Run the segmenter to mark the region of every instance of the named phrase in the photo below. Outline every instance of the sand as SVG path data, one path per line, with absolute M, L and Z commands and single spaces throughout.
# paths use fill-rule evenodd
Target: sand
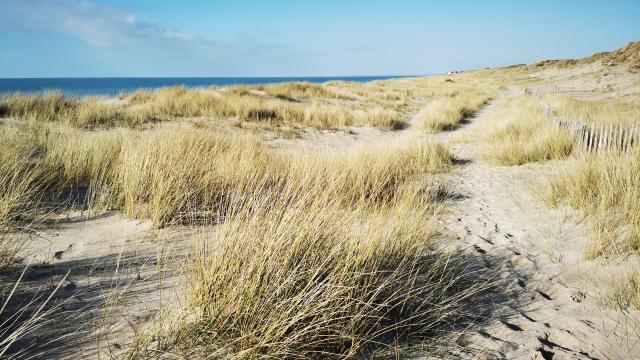
M 498 285 L 485 297 L 486 314 L 474 325 L 450 339 L 451 350 L 463 358 L 548 359 L 621 359 L 640 358 L 640 315 L 636 312 L 624 314 L 609 306 L 605 295 L 614 280 L 640 263 L 636 257 L 608 261 L 584 259 L 585 249 L 593 239 L 587 221 L 579 211 L 566 208 L 552 209 L 545 205 L 539 193 L 545 178 L 557 169 L 559 162 L 508 167 L 491 165 L 480 158 L 481 144 L 473 138 L 490 118 L 492 107 L 524 90 L 520 87 L 513 87 L 501 94 L 480 112 L 457 130 L 436 134 L 426 134 L 420 130 L 414 114 L 405 129 L 393 132 L 366 127 L 354 128 L 349 131 L 308 133 L 300 139 L 264 139 L 272 146 L 279 149 L 313 151 L 325 150 L 340 151 L 358 147 L 373 147 L 385 144 L 430 141 L 448 144 L 459 161 L 451 172 L 437 176 L 435 180 L 445 183 L 450 195 L 445 201 L 448 209 L 440 220 L 443 230 L 439 244 L 446 250 L 474 254 L 482 275 L 491 278 Z M 50 322 L 23 339 L 21 344 L 48 358 L 95 358 L 99 355 L 116 356 L 132 344 L 134 333 L 153 323 L 163 307 L 182 306 L 186 275 L 177 271 L 201 229 L 177 227 L 154 231 L 148 222 L 127 219 L 115 211 L 95 214 L 71 214 L 37 233 L 25 250 L 23 262 L 30 265 L 20 298 L 27 299 L 51 289 L 67 275 L 56 298 L 66 299 Z M 546 81 L 545 85 L 576 93 L 617 85 L 623 95 L 639 93 L 636 78 L 615 68 L 605 82 L 596 80 L 593 74 L 600 70 L 596 65 L 585 64 L 572 73 L 557 68 L 541 69 L 538 75 Z M 416 345 L 411 358 L 431 358 Z
M 96 214 L 73 214 L 52 224 L 32 236 L 22 262 L 29 267 L 17 295 L 12 301 L 11 306 L 16 307 L 38 296 L 48 295 L 54 287 L 62 283 L 52 302 L 57 304 L 48 321 L 23 338 L 17 346 L 28 349 L 29 354 L 44 358 L 96 358 L 100 355 L 117 356 L 133 343 L 133 336 L 138 329 L 152 324 L 160 309 L 181 300 L 181 294 L 174 291 L 182 288 L 175 285 L 185 282 L 183 275 L 178 274 L 177 269 L 190 245 L 189 240 L 194 238 L 192 229 L 182 228 L 152 230 L 150 222 L 126 219 L 117 212 L 104 212 Z M 2 277 L 1 281 L 10 281 Z
M 449 215 L 442 221 L 449 240 L 460 250 L 471 248 L 478 252 L 489 272 L 493 274 L 499 289 L 495 296 L 507 296 L 510 300 L 508 304 L 499 307 L 480 328 L 469 331 L 456 340 L 461 347 L 480 349 L 488 358 L 529 359 L 620 359 L 640 357 L 640 343 L 630 327 L 622 324 L 632 319 L 602 305 L 599 289 L 607 285 L 605 274 L 612 276 L 621 269 L 594 261 L 584 261 L 584 250 L 592 239 L 587 225 L 580 213 L 571 209 L 549 209 L 535 191 L 546 175 L 552 174 L 558 165 L 553 162 L 511 167 L 491 166 L 478 158 L 478 143 L 452 144 L 453 151 L 465 163 L 441 177 L 455 197 L 449 204 Z M 489 119 L 491 104 L 459 132 L 471 135 Z M 494 104 L 512 95 L 507 95 L 495 100 Z

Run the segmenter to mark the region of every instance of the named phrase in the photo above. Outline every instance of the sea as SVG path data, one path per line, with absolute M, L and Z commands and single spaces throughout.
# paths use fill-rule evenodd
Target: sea
M 69 95 L 82 97 L 91 95 L 114 96 L 122 92 L 129 92 L 141 89 L 152 89 L 169 86 L 202 87 L 238 85 L 250 85 L 302 81 L 314 83 L 319 83 L 336 80 L 363 82 L 413 76 L 339 76 L 335 77 L 126 77 L 82 78 L 0 78 L 0 95 L 14 92 L 31 93 L 38 93 L 53 90 L 57 90 Z

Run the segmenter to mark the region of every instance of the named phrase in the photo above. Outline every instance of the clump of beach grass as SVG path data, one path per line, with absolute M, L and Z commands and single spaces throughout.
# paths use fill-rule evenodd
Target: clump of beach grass
M 268 94 L 275 97 L 286 100 L 313 99 L 350 99 L 350 97 L 337 93 L 320 84 L 314 84 L 307 82 L 291 82 L 287 83 L 271 84 L 268 85 L 260 86 L 259 89 L 264 91 Z
M 583 154 L 551 179 L 548 199 L 552 205 L 567 203 L 573 207 L 583 209 L 590 218 L 596 236 L 594 241 L 585 255 L 590 258 L 608 254 L 622 254 L 640 251 L 640 189 L 640 153 L 637 149 L 635 153 L 621 155 L 616 153 Z
M 0 97 L 0 117 L 6 117 L 29 118 L 41 121 L 57 121 L 59 118 L 68 116 L 69 114 L 74 113 L 78 106 L 78 100 L 72 97 L 64 95 L 58 91 L 50 91 L 40 94 L 28 94 L 14 93 Z
M 333 130 L 351 126 L 371 126 L 389 130 L 403 128 L 405 121 L 399 112 L 406 104 L 373 101 L 362 106 L 343 101 L 339 103 L 330 103 L 351 98 L 333 91 L 323 85 L 306 83 L 286 83 L 267 85 L 230 87 L 227 91 L 207 89 L 189 89 L 183 86 L 161 88 L 153 91 L 141 90 L 131 93 L 122 93 L 117 97 L 123 101 L 115 102 L 99 97 L 76 98 L 57 92 L 49 92 L 41 94 L 10 94 L 0 98 L 0 117 L 12 117 L 22 120 L 33 120 L 41 122 L 55 122 L 80 128 L 96 129 L 123 126 L 135 128 L 148 123 L 166 120 L 201 117 L 216 119 L 234 119 L 241 122 L 253 122 L 266 125 L 275 129 L 294 125 Z M 266 96 L 255 95 L 257 91 L 265 92 Z
M 96 97 L 88 97 L 81 99 L 62 94 L 61 92 L 54 91 L 40 94 L 27 94 L 15 93 L 0 98 L 0 117 L 13 117 L 24 120 L 40 122 L 55 122 L 81 128 L 110 127 L 120 125 L 133 127 L 157 119 L 152 113 L 136 108 L 130 110 L 123 107 L 105 102 L 104 98 Z
M 481 107 L 489 101 L 489 95 L 481 91 L 470 91 L 454 92 L 451 96 L 436 99 L 432 101 L 417 114 L 420 125 L 425 131 L 432 132 L 436 132 L 455 129 L 464 119 L 479 111 Z
M 129 94 L 124 94 L 123 98 L 127 100 L 131 104 L 143 104 L 147 102 L 152 100 L 154 97 L 151 91 L 147 90 L 138 90 L 134 92 Z
M 291 183 L 300 186 L 322 187 L 328 178 L 334 178 L 340 185 L 341 195 L 351 198 L 378 198 L 393 197 L 400 183 L 418 171 L 429 172 L 445 171 L 451 164 L 451 157 L 444 147 L 435 144 L 409 145 L 392 150 L 382 149 L 372 152 L 359 152 L 355 154 L 315 156 L 287 155 L 270 151 L 256 139 L 249 136 L 232 136 L 212 130 L 187 128 L 143 131 L 122 129 L 103 130 L 92 132 L 43 124 L 31 130 L 24 137 L 29 149 L 38 156 L 27 161 L 27 170 L 37 165 L 50 177 L 56 179 L 47 183 L 53 193 L 61 194 L 70 189 L 85 189 L 89 206 L 122 210 L 131 217 L 150 217 L 158 227 L 188 220 L 195 216 L 207 218 L 227 207 L 230 198 L 250 198 L 263 188 L 277 189 Z M 16 152 L 8 150 L 7 157 Z M 13 177 L 16 171 L 8 171 Z
M 532 162 L 538 162 L 555 159 L 564 159 L 572 153 L 574 143 L 570 134 L 565 130 L 558 128 L 544 116 L 542 109 L 534 98 L 524 95 L 520 95 L 506 100 L 495 107 L 491 114 L 491 120 L 484 129 L 483 139 L 486 143 L 483 152 L 483 157 L 500 165 L 519 165 Z
M 464 274 L 465 265 L 434 249 L 437 215 L 440 208 L 434 202 L 434 194 L 424 190 L 425 179 L 417 177 L 448 169 L 452 158 L 442 145 L 412 144 L 408 146 L 388 146 L 372 152 L 361 150 L 339 155 L 332 153 L 286 155 L 281 166 L 269 171 L 270 181 L 260 181 L 259 191 L 246 196 L 240 191 L 232 191 L 224 209 L 214 209 L 217 229 L 200 237 L 186 290 L 189 304 L 166 331 L 154 337 L 159 340 L 152 351 L 176 353 L 188 357 L 205 355 L 239 358 L 297 358 L 361 356 L 373 348 L 392 345 L 388 340 L 404 341 L 413 337 L 437 337 L 444 326 L 465 316 L 470 299 L 488 286 L 486 282 L 472 282 Z M 146 346 L 138 345 L 134 350 L 136 356 L 144 356 Z
M 595 123 L 616 124 L 629 125 L 637 122 L 640 117 L 640 107 L 635 103 L 618 99 L 586 100 L 579 99 L 565 95 L 547 93 L 543 96 L 556 113 L 562 118 L 589 123 Z
M 23 246 L 26 239 L 20 236 L 13 237 L 9 235 L 28 231 L 48 210 L 46 203 L 49 192 L 55 191 L 56 175 L 40 163 L 40 149 L 27 138 L 20 134 L 19 130 L 13 127 L 5 125 L 0 127 L 0 270 L 4 269 L 13 263 L 14 257 Z
M 297 358 L 332 357 L 339 358 L 361 356 L 373 348 L 391 345 L 390 338 L 400 342 L 419 337 L 437 337 L 442 328 L 466 315 L 465 304 L 487 285 L 481 282 L 471 283 L 462 274 L 464 266 L 432 251 L 434 230 L 430 222 L 434 211 L 425 205 L 409 204 L 410 199 L 377 211 L 360 209 L 344 211 L 341 199 L 310 202 L 299 196 L 300 201 L 292 202 L 274 193 L 254 203 L 251 211 L 241 208 L 220 225 L 218 231 L 202 237 L 189 284 L 189 309 L 168 334 L 160 338 L 158 351 L 176 353 L 189 357 L 203 355 L 238 358 Z
M 310 126 L 318 128 L 341 128 L 353 126 L 363 126 L 368 125 L 373 127 L 391 130 L 395 130 L 400 129 L 407 124 L 396 111 L 379 108 L 354 110 L 341 106 L 315 104 L 305 110 L 304 122 Z
M 381 151 L 365 155 L 364 153 L 341 156 L 283 155 L 269 152 L 252 138 L 232 138 L 211 133 L 179 133 L 159 132 L 141 141 L 125 141 L 121 155 L 121 162 L 118 166 L 118 180 L 123 209 L 132 216 L 148 216 L 159 226 L 214 214 L 230 206 L 231 199 L 250 199 L 257 196 L 256 191 L 283 191 L 285 187 L 303 189 L 324 189 L 325 195 L 338 196 L 364 201 L 393 198 L 401 182 L 418 171 L 438 172 L 447 169 L 451 163 L 451 157 L 443 147 L 436 145 L 426 145 L 406 148 L 390 153 Z M 327 187 L 326 179 L 332 179 L 334 187 Z

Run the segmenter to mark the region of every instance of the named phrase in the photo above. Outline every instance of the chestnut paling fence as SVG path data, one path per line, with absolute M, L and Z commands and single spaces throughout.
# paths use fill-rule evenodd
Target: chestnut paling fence
M 556 115 L 549 104 L 542 97 L 538 89 L 530 88 L 526 88 L 524 93 L 536 97 L 544 111 L 544 115 L 553 122 L 556 126 L 566 129 L 574 138 L 579 147 L 588 152 L 594 152 L 604 150 L 610 150 L 622 152 L 629 152 L 640 144 L 640 124 L 623 125 L 615 124 L 588 124 L 584 122 L 564 119 Z

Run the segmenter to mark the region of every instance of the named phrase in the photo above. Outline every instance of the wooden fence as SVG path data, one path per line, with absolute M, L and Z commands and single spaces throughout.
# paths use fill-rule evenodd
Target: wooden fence
M 603 150 L 612 150 L 622 152 L 630 152 L 632 148 L 637 147 L 640 143 L 640 124 L 625 125 L 611 124 L 589 124 L 582 122 L 563 119 L 555 115 L 551 107 L 543 98 L 538 89 L 526 88 L 525 93 L 537 98 L 543 110 L 545 116 L 553 122 L 556 126 L 566 129 L 574 138 L 577 144 L 583 149 L 588 152 L 593 152 Z

